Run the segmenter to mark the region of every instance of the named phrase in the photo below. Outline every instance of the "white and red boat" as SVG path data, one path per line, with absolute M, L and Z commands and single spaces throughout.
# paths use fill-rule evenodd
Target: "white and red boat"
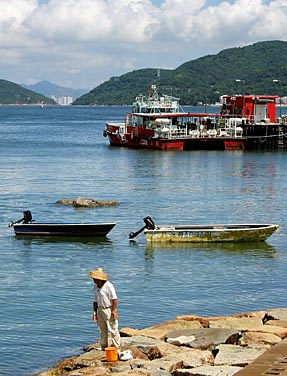
M 107 122 L 103 134 L 108 137 L 110 145 L 116 146 L 151 149 L 168 150 L 244 150 L 248 136 L 244 131 L 250 128 L 249 126 L 256 123 L 265 124 L 275 121 L 275 100 L 278 96 L 253 96 L 249 95 L 223 96 L 222 108 L 220 113 L 193 113 L 183 111 L 179 104 L 179 98 L 166 95 L 159 96 L 154 84 L 147 96 L 139 95 L 132 106 L 132 111 L 126 115 L 123 122 Z

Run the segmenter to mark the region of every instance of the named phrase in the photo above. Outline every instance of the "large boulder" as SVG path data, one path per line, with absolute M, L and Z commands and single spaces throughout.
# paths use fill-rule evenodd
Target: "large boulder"
M 169 343 L 173 343 L 176 344 L 176 340 L 183 342 L 180 345 L 201 349 L 212 349 L 217 345 L 227 343 L 231 344 L 235 344 L 239 337 L 239 331 L 235 329 L 215 328 L 203 328 L 199 329 L 193 329 L 177 330 L 169 333 L 165 336 L 165 340 Z M 186 337 L 186 341 L 182 340 Z
M 217 353 L 214 362 L 214 366 L 225 365 L 236 366 L 243 367 L 250 363 L 265 352 L 266 352 L 266 348 L 254 347 L 245 347 L 234 345 L 222 344 L 216 347 Z
M 263 328 L 263 323 L 261 319 L 257 317 L 223 317 L 225 318 L 214 320 L 210 320 L 209 323 L 210 328 L 222 328 L 235 329 L 245 331 L 250 329 L 253 330 L 255 329 L 258 330 Z
M 266 318 L 268 320 L 272 320 L 270 319 L 277 320 L 287 320 L 287 308 L 279 308 L 275 309 L 272 309 L 267 311 Z
M 260 346 L 270 348 L 271 346 L 281 342 L 281 337 L 275 334 L 271 333 L 258 332 L 254 332 L 250 331 L 243 334 L 241 338 L 239 340 L 239 345 L 244 346 Z

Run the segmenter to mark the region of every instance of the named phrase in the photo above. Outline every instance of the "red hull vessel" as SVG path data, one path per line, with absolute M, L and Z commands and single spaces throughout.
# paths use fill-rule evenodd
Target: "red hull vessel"
M 107 123 L 103 134 L 109 138 L 110 145 L 117 146 L 149 149 L 166 150 L 244 150 L 247 138 L 244 132 L 245 126 L 260 124 L 269 124 L 276 121 L 275 116 L 276 111 L 275 104 L 276 96 L 252 96 L 248 95 L 230 96 L 223 96 L 223 102 L 220 114 L 195 113 L 185 112 L 179 107 L 179 99 L 167 95 L 159 96 L 154 85 L 148 97 L 140 95 L 132 105 L 132 112 L 127 115 L 122 123 L 114 122 Z

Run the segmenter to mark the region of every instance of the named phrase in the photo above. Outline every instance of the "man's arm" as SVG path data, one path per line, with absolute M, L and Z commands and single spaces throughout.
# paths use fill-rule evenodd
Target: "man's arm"
M 94 301 L 93 304 L 93 320 L 96 321 L 97 321 L 97 317 L 98 303 Z
M 115 320 L 118 319 L 118 315 L 117 308 L 118 299 L 113 299 L 112 301 L 111 314 Z

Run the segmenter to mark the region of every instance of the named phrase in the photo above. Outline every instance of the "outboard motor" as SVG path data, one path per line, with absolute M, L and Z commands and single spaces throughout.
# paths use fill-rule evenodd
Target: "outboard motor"
M 23 212 L 23 219 L 22 219 L 24 224 L 26 224 L 30 222 L 32 222 L 32 215 L 30 211 L 28 210 L 27 210 Z
M 145 227 L 149 230 L 154 230 L 155 228 L 155 224 L 151 217 L 148 216 L 144 218 Z
M 11 227 L 15 224 L 22 223 L 27 224 L 31 222 L 32 222 L 32 215 L 30 211 L 28 210 L 27 210 L 23 212 L 23 218 L 22 218 L 17 221 L 9 223 L 8 226 Z
M 143 219 L 145 224 L 145 226 L 144 226 L 136 232 L 132 232 L 129 234 L 129 238 L 132 239 L 141 233 L 144 229 L 153 230 L 156 228 L 155 224 L 151 217 L 148 216 Z

